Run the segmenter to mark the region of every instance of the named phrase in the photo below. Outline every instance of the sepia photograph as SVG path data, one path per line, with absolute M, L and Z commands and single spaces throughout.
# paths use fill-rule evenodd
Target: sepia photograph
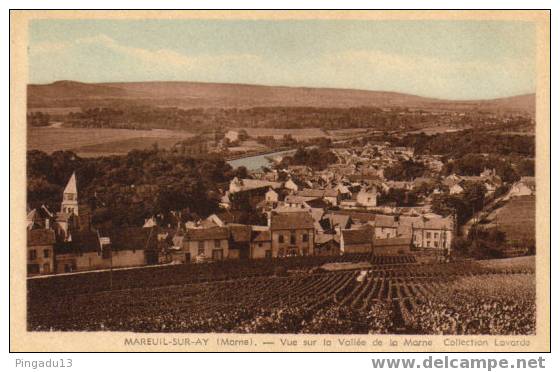
M 11 212 L 11 287 L 13 337 L 21 349 L 52 350 L 55 339 L 63 350 L 83 349 L 88 338 L 98 350 L 184 350 L 194 346 L 213 351 L 267 351 L 300 350 L 331 351 L 420 350 L 486 351 L 549 350 L 550 283 L 549 18 L 548 11 L 354 11 L 232 12 L 205 11 L 21 11 L 11 14 L 12 69 L 11 132 L 19 180 Z

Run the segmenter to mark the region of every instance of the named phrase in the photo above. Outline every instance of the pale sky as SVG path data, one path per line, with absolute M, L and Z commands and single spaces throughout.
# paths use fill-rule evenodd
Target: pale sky
M 267 21 L 233 20 L 34 20 L 30 25 L 29 65 L 30 83 L 48 83 L 58 80 L 74 80 L 86 82 L 159 81 L 191 81 L 315 87 L 328 87 L 391 91 L 448 99 L 473 99 L 494 98 L 535 92 L 536 70 L 535 24 L 528 22 L 492 21 L 363 21 L 329 20 Z

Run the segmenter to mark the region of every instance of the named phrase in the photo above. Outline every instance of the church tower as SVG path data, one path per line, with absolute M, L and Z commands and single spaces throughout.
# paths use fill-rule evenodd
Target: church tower
M 78 215 L 78 197 L 76 179 L 75 171 L 70 178 L 65 188 L 63 193 L 63 197 L 61 207 L 61 212 L 65 213 Z

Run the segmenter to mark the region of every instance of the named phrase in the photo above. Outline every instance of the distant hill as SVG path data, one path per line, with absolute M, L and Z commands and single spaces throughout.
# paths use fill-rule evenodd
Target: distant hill
M 281 106 L 314 107 L 331 107 L 342 108 L 364 106 L 387 107 L 405 107 L 432 110 L 481 110 L 495 112 L 520 112 L 534 114 L 535 106 L 535 94 L 530 94 L 490 100 L 469 100 L 460 101 L 436 99 L 407 94 L 391 92 L 348 89 L 292 87 L 212 83 L 178 82 L 87 83 L 69 81 L 60 81 L 45 85 L 32 84 L 28 85 L 28 108 L 78 107 L 115 102 L 126 102 L 164 106 L 174 106 L 184 108 L 206 108 L 211 107 L 224 108 L 235 107 L 239 108 Z

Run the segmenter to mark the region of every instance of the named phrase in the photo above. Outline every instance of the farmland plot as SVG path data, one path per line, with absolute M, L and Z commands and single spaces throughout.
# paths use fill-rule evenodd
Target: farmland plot
M 79 155 L 90 156 L 124 154 L 133 149 L 143 149 L 148 148 L 157 142 L 161 148 L 170 147 L 179 141 L 195 136 L 191 133 L 184 131 L 160 130 L 147 130 L 80 128 L 48 127 L 30 127 L 27 133 L 27 145 L 29 150 L 40 150 L 49 153 L 60 150 L 73 150 Z

